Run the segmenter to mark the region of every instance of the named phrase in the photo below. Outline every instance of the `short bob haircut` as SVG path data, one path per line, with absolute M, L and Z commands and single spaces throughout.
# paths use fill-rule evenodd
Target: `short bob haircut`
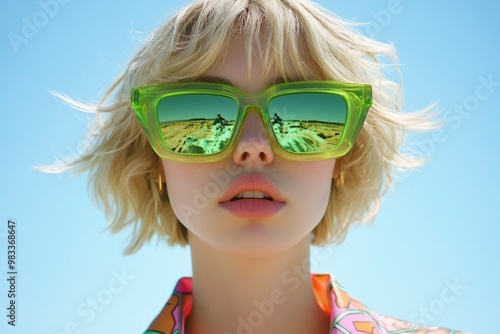
M 357 24 L 343 20 L 318 5 L 307 0 L 198 0 L 185 7 L 158 29 L 150 34 L 144 44 L 131 60 L 126 70 L 112 86 L 98 105 L 80 103 L 60 94 L 61 98 L 77 109 L 96 112 L 98 121 L 91 131 L 87 142 L 79 156 L 61 162 L 51 167 L 45 167 L 45 171 L 60 172 L 68 169 L 78 173 L 89 171 L 89 187 L 98 204 L 105 211 L 112 233 L 131 227 L 131 239 L 125 250 L 126 255 L 135 252 L 155 235 L 171 244 L 188 245 L 188 231 L 174 214 L 167 197 L 161 198 L 154 176 L 162 162 L 149 144 L 130 105 L 131 87 L 159 83 L 194 81 L 222 56 L 234 38 L 243 38 L 247 47 L 248 67 L 254 54 L 262 55 L 265 70 L 276 69 L 283 79 L 306 80 L 308 73 L 315 73 L 318 79 L 371 84 L 373 88 L 373 103 L 363 128 L 353 149 L 339 160 L 345 175 L 345 185 L 339 189 L 332 185 L 330 200 L 325 215 L 312 232 L 312 241 L 316 246 L 343 241 L 350 226 L 358 222 L 372 221 L 378 211 L 380 198 L 391 183 L 396 168 L 414 168 L 422 162 L 419 158 L 404 155 L 399 151 L 407 130 L 428 130 L 434 127 L 432 106 L 413 113 L 401 113 L 402 93 L 401 85 L 388 79 L 384 74 L 389 66 L 400 77 L 394 48 L 366 37 L 356 31 Z

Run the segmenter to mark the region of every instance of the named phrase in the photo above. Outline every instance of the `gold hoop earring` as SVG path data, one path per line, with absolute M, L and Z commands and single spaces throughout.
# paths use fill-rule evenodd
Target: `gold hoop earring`
M 156 170 L 155 175 L 155 182 L 157 185 L 158 191 L 161 199 L 163 199 L 164 198 L 166 194 L 166 190 L 164 176 L 164 172 L 160 165 L 160 167 Z
M 342 160 L 336 160 L 334 170 L 334 174 L 333 176 L 335 188 L 340 189 L 344 184 L 344 171 L 342 167 Z
M 339 189 L 343 187 L 344 183 L 344 172 L 343 170 L 339 170 L 341 171 L 335 176 L 334 177 L 334 184 L 337 189 Z

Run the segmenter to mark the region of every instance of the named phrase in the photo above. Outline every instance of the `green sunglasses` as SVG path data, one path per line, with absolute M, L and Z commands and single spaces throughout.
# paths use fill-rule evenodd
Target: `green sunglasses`
M 258 108 L 266 129 L 269 141 L 275 152 L 286 159 L 300 161 L 320 160 L 340 157 L 346 154 L 353 145 L 362 127 L 372 100 L 371 86 L 367 84 L 356 84 L 331 81 L 305 81 L 284 83 L 272 86 L 257 95 L 247 95 L 230 85 L 211 83 L 170 83 L 132 88 L 131 104 L 152 147 L 162 159 L 184 162 L 212 162 L 221 160 L 231 153 L 237 144 L 243 122 L 248 108 Z

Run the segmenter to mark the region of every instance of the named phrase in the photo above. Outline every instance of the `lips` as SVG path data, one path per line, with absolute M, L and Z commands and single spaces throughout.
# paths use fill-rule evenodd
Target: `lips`
M 235 180 L 223 194 L 219 205 L 224 209 L 236 216 L 242 218 L 266 218 L 277 214 L 282 210 L 285 205 L 285 200 L 277 187 L 267 176 L 256 174 L 258 175 L 244 175 Z

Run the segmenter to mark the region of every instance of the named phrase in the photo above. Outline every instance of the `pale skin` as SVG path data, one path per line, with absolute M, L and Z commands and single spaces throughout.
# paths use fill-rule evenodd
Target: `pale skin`
M 264 321 L 252 329 L 254 334 L 297 333 L 328 333 L 330 316 L 318 307 L 313 291 L 308 262 L 311 239 L 310 233 L 324 215 L 329 199 L 335 167 L 335 159 L 309 162 L 299 162 L 286 160 L 274 152 L 264 133 L 264 126 L 257 110 L 251 110 L 244 122 L 241 136 L 233 153 L 222 161 L 210 163 L 184 163 L 163 161 L 169 199 L 176 215 L 189 231 L 189 243 L 191 248 L 193 272 L 193 310 L 186 322 L 187 334 L 238 333 L 238 317 L 247 320 L 249 315 L 257 310 L 255 302 L 260 303 L 265 300 L 275 300 L 271 314 L 264 316 Z M 237 217 L 220 207 L 221 195 L 240 175 L 263 175 L 273 182 L 283 196 L 285 205 L 278 214 L 265 218 L 245 218 Z M 211 67 L 205 75 L 223 78 L 247 94 L 261 93 L 276 76 L 272 73 L 264 73 L 262 62 L 258 54 L 254 55 L 250 74 L 248 70 L 245 47 L 241 40 L 236 40 L 227 51 L 226 56 Z M 195 213 L 186 214 L 182 207 L 191 204 L 195 188 L 202 191 L 207 183 L 214 181 L 213 173 L 222 172 L 232 170 L 228 184 L 223 186 Z M 298 279 L 292 287 L 284 275 L 293 268 Z

